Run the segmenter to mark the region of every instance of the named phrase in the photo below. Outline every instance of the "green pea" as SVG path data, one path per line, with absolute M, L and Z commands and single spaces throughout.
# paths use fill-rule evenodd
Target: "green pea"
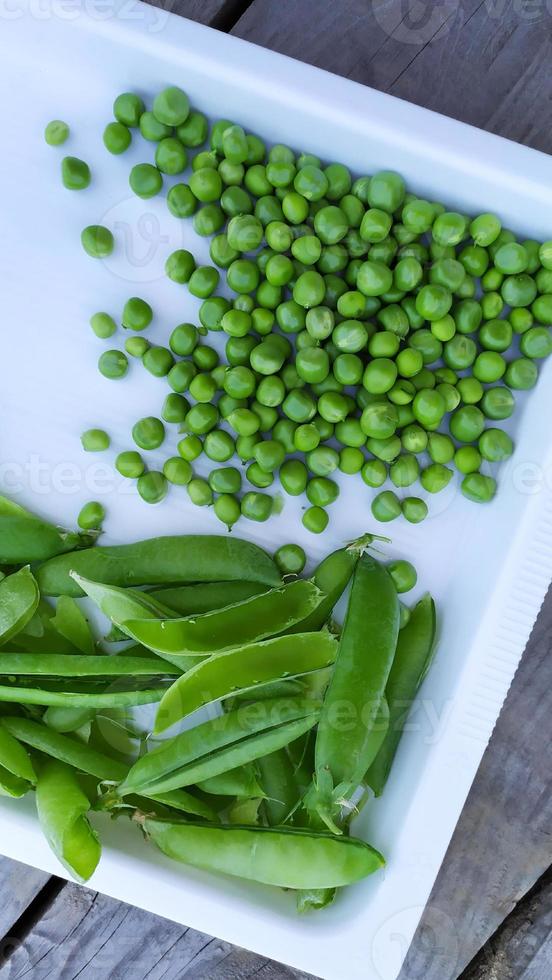
M 166 397 L 163 405 L 162 414 L 163 420 L 169 423 L 176 424 L 182 423 L 185 419 L 190 407 L 188 401 L 179 394 L 170 392 Z
M 217 232 L 224 226 L 225 218 L 224 213 L 218 205 L 214 204 L 206 204 L 195 213 L 193 219 L 193 226 L 194 230 L 199 236 L 206 237 L 213 235 Z
M 308 271 L 299 276 L 293 288 L 293 300 L 300 306 L 306 309 L 319 306 L 323 303 L 325 292 L 325 284 L 322 277 L 319 273 L 312 271 Z
M 154 377 L 166 377 L 174 364 L 174 358 L 171 352 L 167 348 L 161 347 L 150 347 L 144 354 L 142 358 L 142 364 Z
M 547 357 L 552 351 L 552 333 L 548 327 L 540 326 L 535 326 L 526 331 L 521 337 L 520 346 L 521 353 L 526 357 L 539 359 Z
M 515 242 L 509 242 L 501 246 L 496 252 L 494 256 L 494 264 L 499 271 L 506 275 L 513 275 L 525 272 L 527 268 L 529 260 L 528 254 L 523 246 Z
M 501 295 L 504 302 L 510 306 L 515 307 L 526 307 L 531 305 L 535 299 L 537 294 L 537 287 L 533 278 L 525 273 L 507 277 L 502 284 Z
M 188 281 L 188 289 L 192 295 L 202 299 L 209 297 L 217 287 L 219 280 L 219 273 L 214 267 L 208 266 L 199 266 L 194 271 Z
M 478 471 L 482 461 L 482 457 L 479 451 L 474 446 L 461 446 L 456 451 L 454 455 L 454 462 L 458 470 L 464 475 Z
M 204 404 L 198 403 L 191 408 L 186 417 L 185 424 L 186 429 L 191 433 L 195 435 L 205 435 L 215 427 L 219 419 L 219 413 L 216 406 L 208 403 Z
M 130 171 L 129 180 L 130 187 L 137 196 L 143 199 L 147 199 L 151 198 L 159 193 L 163 185 L 163 180 L 160 171 L 153 165 L 144 163 L 135 165 Z
M 105 510 L 101 503 L 95 501 L 91 501 L 84 505 L 80 511 L 77 518 L 78 526 L 84 530 L 96 530 L 100 528 L 105 518 Z
M 248 481 L 254 486 L 260 489 L 266 489 L 272 485 L 274 481 L 274 474 L 271 472 L 263 470 L 255 460 L 247 467 L 246 474 Z
M 150 344 L 144 337 L 132 336 L 125 339 L 125 350 L 128 355 L 140 359 L 142 359 L 144 355 L 149 348 Z
M 90 319 L 90 324 L 96 336 L 102 339 L 107 339 L 116 332 L 116 323 L 110 315 L 104 312 L 99 312 L 92 315 Z
M 399 559 L 387 563 L 387 569 L 395 585 L 398 594 L 402 594 L 413 589 L 416 585 L 417 581 L 417 574 L 416 570 L 412 564 L 405 560 Z
M 241 510 L 239 500 L 234 496 L 230 494 L 221 494 L 214 502 L 213 510 L 218 519 L 230 530 L 239 519 L 241 515 Z
M 76 190 L 82 190 L 89 186 L 91 179 L 90 170 L 88 164 L 79 158 L 68 156 L 62 159 L 61 166 L 62 183 L 67 189 Z
M 385 439 L 369 438 L 367 441 L 367 448 L 376 457 L 386 462 L 392 462 L 399 455 L 401 448 L 401 439 L 396 435 Z
M 191 148 L 195 148 L 202 145 L 206 140 L 208 132 L 208 122 L 206 117 L 201 113 L 197 111 L 191 111 L 185 120 L 177 126 L 177 136 L 184 146 Z
M 486 213 L 478 216 L 471 222 L 469 230 L 471 236 L 476 244 L 480 246 L 487 247 L 493 243 L 498 237 L 501 231 L 501 222 L 494 214 Z
M 452 311 L 456 326 L 457 332 L 464 334 L 474 333 L 480 326 L 483 316 L 481 305 L 478 301 L 471 299 L 465 299 L 456 304 Z
M 172 133 L 172 127 L 164 124 L 157 120 L 152 112 L 146 111 L 141 114 L 139 122 L 139 126 L 141 134 L 147 141 L 157 142 L 163 138 L 170 136 Z
M 140 454 L 135 451 L 125 451 L 118 454 L 115 461 L 115 466 L 118 472 L 125 478 L 136 479 L 141 476 L 145 469 L 145 464 Z
M 111 441 L 108 433 L 101 429 L 93 428 L 82 433 L 81 438 L 81 442 L 83 449 L 87 452 L 96 452 L 108 450 Z
M 446 411 L 446 404 L 442 395 L 435 390 L 427 389 L 423 389 L 418 391 L 413 401 L 412 406 L 416 420 L 425 427 L 430 427 L 438 425 L 441 421 Z
M 456 334 L 453 338 L 444 345 L 443 354 L 443 358 L 447 366 L 455 370 L 464 370 L 470 367 L 474 362 L 477 356 L 477 346 L 474 340 L 470 337 L 460 334 Z
M 438 463 L 433 463 L 421 472 L 420 481 L 423 487 L 427 492 L 434 493 L 441 492 L 449 483 L 453 475 L 452 471 L 442 464 Z
M 308 467 L 313 474 L 323 477 L 333 472 L 338 468 L 339 462 L 339 455 L 333 447 L 325 446 L 320 446 L 308 453 L 307 458 Z
M 392 215 L 402 204 L 405 198 L 406 190 L 404 180 L 398 173 L 391 171 L 380 171 L 370 179 L 368 187 L 368 202 L 372 208 L 378 208 Z
M 340 354 L 334 361 L 332 368 L 335 379 L 341 384 L 347 386 L 355 386 L 359 384 L 362 378 L 363 372 L 363 363 L 360 357 L 354 354 Z
M 487 389 L 484 393 L 481 402 L 481 409 L 487 417 L 493 420 L 503 420 L 510 417 L 514 411 L 515 403 L 514 397 L 509 388 L 501 385 L 496 387 Z
M 153 104 L 153 113 L 156 119 L 164 125 L 173 126 L 179 126 L 183 124 L 188 117 L 190 110 L 190 105 L 188 97 L 180 88 L 173 86 L 166 88 L 155 97 Z
M 51 146 L 59 146 L 66 142 L 70 132 L 69 125 L 60 120 L 51 120 L 46 126 L 44 132 L 44 138 L 47 144 Z
M 509 314 L 509 319 L 514 332 L 518 334 L 522 334 L 528 330 L 534 323 L 534 318 L 532 312 L 526 308 L 513 308 Z
M 446 246 L 453 246 L 459 244 L 467 234 L 467 219 L 462 215 L 455 212 L 445 212 L 437 216 L 432 228 L 432 234 L 434 239 L 438 244 Z
M 189 385 L 196 372 L 196 368 L 194 363 L 182 361 L 175 364 L 170 370 L 167 376 L 167 380 L 171 388 L 178 393 L 183 393 L 189 389 Z
M 514 446 L 512 441 L 508 434 L 502 430 L 497 428 L 490 428 L 485 430 L 479 438 L 478 446 L 482 458 L 490 462 L 500 462 L 506 460 L 512 455 Z
M 396 487 L 407 487 L 412 485 L 418 479 L 420 470 L 419 463 L 414 455 L 406 454 L 400 456 L 391 464 L 389 473 L 391 480 Z
M 359 267 L 356 283 L 357 287 L 361 293 L 369 297 L 375 297 L 380 296 L 386 293 L 391 289 L 393 282 L 393 273 L 387 266 L 380 262 L 372 261 L 366 261 Z
M 187 491 L 191 502 L 197 506 L 210 506 L 213 502 L 213 493 L 209 484 L 205 479 L 198 477 L 193 477 L 187 485 Z
M 157 418 L 149 416 L 141 419 L 133 426 L 132 433 L 133 438 L 138 447 L 145 450 L 152 450 L 158 448 L 163 443 L 165 436 L 165 429 L 163 423 Z
M 165 497 L 167 493 L 167 479 L 163 473 L 156 471 L 148 471 L 140 476 L 137 481 L 137 489 L 139 494 L 146 503 L 155 504 L 161 502 Z
M 466 276 L 466 271 L 462 263 L 454 258 L 444 258 L 434 262 L 430 271 L 430 282 L 444 287 L 452 292 L 456 292 L 460 287 Z
M 369 438 L 384 439 L 393 436 L 397 428 L 398 422 L 396 407 L 386 400 L 381 400 L 368 405 L 364 409 L 360 421 L 360 427 L 365 436 Z
M 188 283 L 192 274 L 196 268 L 195 260 L 192 254 L 188 251 L 184 249 L 180 249 L 170 254 L 165 263 L 165 273 L 171 280 L 180 284 Z
M 339 494 L 339 486 L 333 481 L 326 477 L 314 476 L 308 483 L 306 489 L 307 498 L 312 505 L 323 507 L 328 506 L 336 500 Z
M 426 448 L 428 444 L 428 433 L 420 426 L 416 424 L 410 424 L 401 432 L 401 440 L 403 448 L 408 452 L 416 454 L 423 452 Z
M 461 487 L 462 493 L 469 499 L 473 501 L 482 503 L 491 501 L 496 493 L 496 481 L 492 478 L 481 474 L 476 471 L 465 476 L 462 482 Z
M 326 391 L 318 399 L 317 407 L 319 415 L 325 420 L 334 424 L 344 420 L 350 411 L 350 405 L 347 397 L 339 392 L 333 391 Z
M 300 575 L 306 564 L 306 556 L 304 550 L 299 545 L 291 544 L 281 545 L 274 554 L 274 559 L 283 576 L 284 575 Z
M 363 385 L 366 390 L 373 394 L 382 394 L 390 390 L 393 386 L 397 378 L 398 371 L 396 363 L 388 358 L 380 358 L 373 360 L 367 364 L 363 377 Z
M 510 362 L 507 367 L 504 377 L 504 381 L 510 388 L 524 390 L 532 388 L 536 383 L 538 376 L 538 371 L 537 367 L 532 360 L 521 357 Z
M 219 364 L 220 359 L 217 350 L 205 344 L 196 346 L 192 354 L 192 359 L 195 366 L 200 370 L 204 372 L 212 372 Z
M 251 491 L 244 494 L 241 503 L 241 513 L 247 519 L 259 522 L 264 522 L 271 516 L 273 509 L 274 501 L 270 496 L 261 492 Z
M 103 376 L 109 379 L 119 379 L 125 376 L 128 370 L 129 362 L 125 354 L 119 350 L 109 350 L 102 353 L 98 361 L 98 369 Z
M 410 523 L 416 524 L 425 520 L 428 514 L 428 508 L 426 503 L 421 498 L 410 496 L 403 499 L 401 507 L 403 516 Z
M 457 385 L 457 390 L 462 401 L 466 404 L 476 404 L 480 402 L 483 396 L 484 392 L 483 386 L 479 380 L 473 377 L 466 377 L 458 380 Z
M 353 475 L 361 472 L 365 461 L 364 455 L 360 449 L 355 447 L 346 446 L 339 452 L 339 468 L 341 472 L 349 475 Z
M 122 324 L 125 329 L 131 329 L 137 331 L 141 331 L 147 328 L 150 324 L 153 318 L 153 312 L 151 306 L 145 301 L 138 297 L 132 297 L 125 303 L 122 314 Z
M 322 507 L 314 505 L 305 510 L 302 519 L 303 526 L 309 531 L 317 534 L 322 533 L 327 528 L 329 521 L 329 517 Z
M 173 484 L 183 486 L 188 484 L 192 478 L 193 473 L 190 462 L 180 457 L 171 457 L 164 462 L 163 469 L 163 474 L 168 481 Z
M 473 366 L 473 372 L 474 376 L 483 383 L 493 383 L 501 379 L 504 375 L 507 367 L 506 362 L 500 354 L 494 351 L 487 350 L 478 355 Z
M 285 415 L 294 422 L 301 424 L 311 421 L 316 412 L 316 404 L 312 396 L 302 389 L 292 389 L 287 394 L 282 404 L 282 409 Z
M 363 480 L 367 485 L 374 488 L 378 488 L 383 485 L 387 478 L 387 468 L 384 462 L 378 459 L 369 459 L 364 464 L 360 472 Z
M 242 478 L 239 470 L 234 467 L 222 467 L 211 470 L 208 479 L 209 486 L 214 493 L 227 493 L 236 494 L 241 490 Z
M 259 430 L 260 424 L 259 418 L 254 412 L 247 408 L 240 408 L 231 412 L 227 419 L 228 422 L 239 436 L 249 436 L 253 435 Z
M 470 443 L 476 441 L 482 433 L 485 426 L 485 417 L 480 409 L 474 405 L 468 405 L 458 409 L 450 418 L 449 426 L 452 436 L 460 442 Z
M 104 145 L 109 152 L 115 155 L 118 155 L 126 151 L 130 145 L 132 137 L 129 128 L 125 125 L 119 122 L 111 122 L 104 128 L 103 139 Z
M 217 390 L 217 386 L 215 381 L 211 375 L 202 371 L 196 375 L 191 381 L 189 389 L 191 395 L 198 403 L 205 404 L 212 402 Z
M 81 233 L 81 243 L 83 248 L 88 255 L 94 258 L 104 258 L 108 256 L 113 252 L 114 244 L 114 239 L 112 233 L 106 227 L 99 225 L 90 225 L 83 229 Z
M 169 341 L 169 346 L 172 352 L 178 356 L 185 357 L 192 354 L 199 341 L 199 336 L 197 327 L 190 323 L 183 323 L 175 327 L 170 336 Z
M 449 436 L 435 432 L 431 432 L 428 437 L 428 449 L 429 455 L 433 462 L 437 463 L 446 464 L 453 460 L 455 452 L 455 444 Z
M 167 196 L 167 205 L 171 214 L 179 218 L 184 218 L 192 216 L 196 210 L 197 206 L 197 199 L 188 185 L 183 183 L 179 183 L 172 186 L 169 190 Z
M 233 456 L 235 451 L 235 442 L 231 435 L 225 431 L 217 429 L 208 433 L 205 437 L 203 448 L 207 456 L 214 461 L 219 462 L 225 462 Z
M 447 413 L 452 411 L 457 408 L 461 400 L 460 392 L 453 385 L 445 383 L 441 383 L 436 386 L 436 391 L 444 398 Z
M 445 316 L 449 311 L 452 305 L 452 295 L 449 289 L 444 286 L 435 284 L 429 284 L 421 288 L 416 297 L 416 310 L 423 318 L 430 321 L 439 320 Z
M 397 518 L 401 513 L 401 503 L 394 492 L 388 490 L 380 492 L 373 500 L 371 506 L 372 514 L 377 521 L 384 522 L 389 522 Z
M 259 441 L 253 449 L 255 459 L 258 464 L 264 471 L 273 472 L 277 469 L 282 466 L 285 458 L 285 448 L 281 443 L 274 439 Z
M 191 462 L 201 455 L 203 448 L 203 444 L 197 435 L 192 434 L 188 435 L 178 442 L 177 449 L 180 456 L 187 461 Z

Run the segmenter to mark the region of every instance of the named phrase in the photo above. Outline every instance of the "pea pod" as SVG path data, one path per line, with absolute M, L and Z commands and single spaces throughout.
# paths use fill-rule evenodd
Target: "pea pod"
M 69 552 L 79 548 L 88 548 L 97 535 L 75 533 L 64 531 L 40 519 L 16 503 L 0 495 L 0 564 L 21 564 L 38 561 L 44 561 L 65 552 Z
M 399 601 L 393 581 L 386 568 L 369 555 L 365 553 L 360 559 L 355 570 L 347 612 L 340 640 L 333 674 L 325 697 L 316 739 L 314 808 L 332 829 L 338 829 L 331 815 L 337 799 L 347 798 L 362 781 L 381 743 L 375 730 L 396 648 L 400 621 Z M 338 724 L 341 707 L 345 712 L 346 725 Z
M 68 655 L 49 654 L 15 653 L 0 651 L 0 675 L 67 677 L 91 677 L 156 676 L 175 675 L 179 674 L 178 668 L 158 658 L 151 657 L 147 659 L 142 657 L 122 656 L 113 657 L 103 656 Z
M 73 681 L 70 685 L 66 680 L 62 683 L 57 682 L 28 685 L 20 679 L 15 682 L 0 684 L 0 702 L 6 702 L 31 705 L 90 708 L 118 707 L 125 705 L 153 704 L 160 700 L 166 689 L 166 685 L 161 685 L 142 687 L 135 685 L 128 688 L 119 688 L 115 682 L 111 682 L 109 686 L 96 684 L 83 687 Z
M 205 705 L 247 690 L 253 690 L 259 685 L 277 681 L 288 676 L 296 677 L 328 667 L 335 660 L 337 641 L 327 630 L 316 633 L 296 634 L 292 637 L 286 636 L 251 644 L 206 658 L 177 679 L 163 697 L 159 705 L 154 726 L 154 734 L 163 731 L 182 718 Z
M 270 556 L 255 544 L 238 538 L 219 535 L 191 535 L 154 538 L 128 545 L 90 548 L 86 551 L 54 558 L 42 565 L 38 572 L 38 581 L 42 594 L 81 596 L 81 591 L 70 575 L 72 571 L 93 581 L 124 587 L 134 587 L 144 585 L 167 585 L 235 580 L 257 582 L 274 587 L 281 583 L 281 578 L 276 565 Z
M 50 626 L 74 646 L 78 650 L 87 655 L 94 655 L 96 646 L 88 621 L 75 600 L 62 595 L 57 602 L 55 614 L 50 621 Z
M 62 733 L 72 732 L 76 731 L 93 720 L 96 714 L 96 708 L 50 706 L 43 715 L 44 722 L 55 731 Z
M 141 821 L 147 836 L 169 857 L 204 870 L 220 872 L 279 887 L 292 889 L 338 887 L 357 881 L 380 869 L 385 863 L 381 854 L 364 842 L 354 838 L 338 838 L 330 834 L 317 834 L 299 830 L 184 824 L 148 819 Z
M 0 583 L 0 644 L 4 644 L 21 630 L 34 615 L 38 607 L 40 596 L 37 584 L 28 566 L 3 579 Z
M 305 580 L 297 580 L 281 587 L 220 610 L 193 617 L 164 620 L 126 620 L 123 628 L 138 642 L 160 654 L 171 658 L 188 657 L 195 655 L 203 656 L 236 648 L 285 632 L 296 623 L 302 621 L 321 601 L 324 595 L 314 584 Z
M 402 733 L 409 709 L 416 693 L 426 675 L 432 660 L 436 626 L 435 605 L 431 596 L 427 593 L 412 610 L 410 619 L 399 635 L 395 656 L 386 687 L 386 696 L 389 706 L 390 723 L 388 731 L 381 747 L 368 771 L 366 781 L 377 797 L 383 792 Z
M 91 826 L 86 816 L 90 808 L 89 800 L 81 788 L 75 771 L 68 766 L 56 760 L 48 760 L 40 768 L 36 790 L 37 812 L 42 829 L 51 848 L 65 868 L 80 882 L 85 882 L 90 878 L 98 863 L 101 855 L 101 846 L 97 835 Z
M 262 758 L 258 762 L 262 783 L 266 798 L 263 802 L 263 812 L 269 826 L 279 826 L 291 820 L 293 813 L 299 802 L 301 796 L 293 764 L 285 747 Z
M 318 607 L 314 610 L 301 622 L 296 625 L 290 632 L 305 632 L 319 630 L 328 620 L 336 604 L 345 590 L 353 574 L 359 558 L 365 549 L 374 539 L 373 535 L 367 534 L 343 548 L 336 550 L 321 561 L 314 573 L 312 581 L 325 595 Z
M 124 588 L 93 581 L 72 572 L 71 576 L 78 585 L 81 591 L 93 600 L 103 614 L 112 621 L 114 625 L 120 627 L 125 620 L 137 618 L 142 619 L 150 618 L 156 620 L 160 618 L 170 618 L 172 614 L 171 610 L 155 600 L 148 593 L 130 588 Z
M 119 782 L 124 779 L 128 771 L 128 766 L 96 750 L 87 744 L 65 735 L 52 731 L 46 726 L 28 719 L 16 717 L 3 717 L 0 724 L 0 733 L 24 743 L 64 764 L 103 781 Z M 179 790 L 172 793 L 162 794 L 154 798 L 160 802 L 194 815 L 213 820 L 213 812 L 211 808 L 188 793 Z
M 304 699 L 277 699 L 239 708 L 221 717 L 210 720 L 167 741 L 137 761 L 118 790 L 119 795 L 145 791 L 157 793 L 200 782 L 255 760 L 285 745 L 311 728 L 318 721 L 319 705 Z
M 5 728 L 0 725 L 0 794 L 13 797 L 22 797 L 36 782 L 36 775 L 29 755 L 20 743 Z
M 263 789 L 258 780 L 257 774 L 253 765 L 245 765 L 202 781 L 198 784 L 198 788 L 213 795 L 230 796 L 241 798 L 262 798 L 265 794 Z
M 221 582 L 208 582 L 191 585 L 153 590 L 149 593 L 150 597 L 181 616 L 196 615 L 216 610 L 248 599 L 267 591 L 269 587 L 262 583 L 236 580 Z

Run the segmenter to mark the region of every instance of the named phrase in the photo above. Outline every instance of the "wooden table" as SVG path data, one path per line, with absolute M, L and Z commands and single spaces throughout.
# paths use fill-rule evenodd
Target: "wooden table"
M 514 0 L 428 0 L 180 0 L 166 4 L 178 13 L 537 148 L 552 153 L 551 3 Z M 552 739 L 552 598 L 545 603 L 464 810 L 400 979 L 404 980 L 548 980 L 552 977 L 552 858 L 552 776 L 549 756 Z M 305 975 L 219 941 L 11 861 L 0 859 L 0 980 L 29 976 L 36 980 L 105 980 L 175 980 L 186 976 L 198 980 L 282 980 Z

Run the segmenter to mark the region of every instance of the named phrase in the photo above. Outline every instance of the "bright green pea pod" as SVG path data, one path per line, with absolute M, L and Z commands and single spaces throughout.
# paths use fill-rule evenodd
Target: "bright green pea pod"
M 97 535 L 74 533 L 64 531 L 40 519 L 24 508 L 7 498 L 0 496 L 0 564 L 20 564 L 37 561 L 42 561 L 77 548 L 89 547 Z
M 256 771 L 252 765 L 246 765 L 220 774 L 198 783 L 198 788 L 213 795 L 228 796 L 234 796 L 240 798 L 261 798 L 265 796 L 265 792 L 259 782 Z
M 215 652 L 219 653 L 283 633 L 302 620 L 319 605 L 324 595 L 311 581 L 297 580 L 279 588 L 220 610 L 198 616 L 179 619 L 159 620 L 127 620 L 123 627 L 134 639 L 158 653 L 177 662 L 176 657 L 205 656 Z
M 147 836 L 167 855 L 176 860 L 205 870 L 228 874 L 287 889 L 318 888 L 332 888 L 346 885 L 366 877 L 384 866 L 384 859 L 374 848 L 358 839 L 291 829 L 276 829 L 256 827 L 227 827 L 173 823 L 145 818 L 140 820 Z
M 40 596 L 37 584 L 28 566 L 6 577 L 0 583 L 0 644 L 4 644 L 11 638 L 21 631 L 34 615 L 38 607 Z
M 155 600 L 150 594 L 133 589 L 109 585 L 93 581 L 71 572 L 71 576 L 78 585 L 82 592 L 92 599 L 104 615 L 112 621 L 119 628 L 125 620 L 136 618 L 151 619 L 157 620 L 161 617 L 172 618 L 171 610 Z
M 0 675 L 8 675 L 54 677 L 97 677 L 152 676 L 179 675 L 178 668 L 159 658 L 149 658 L 126 656 L 98 656 L 20 653 L 15 653 L 0 651 Z
M 50 706 L 45 712 L 43 718 L 44 722 L 53 730 L 62 733 L 72 732 L 76 731 L 93 720 L 97 713 L 95 708 L 83 708 L 61 707 Z
M 301 796 L 293 764 L 286 749 L 283 748 L 258 760 L 261 780 L 266 798 L 263 802 L 263 812 L 267 822 L 271 826 L 278 826 L 292 820 L 293 814 L 299 803 Z
M 353 574 L 359 558 L 364 551 L 374 539 L 374 535 L 366 534 L 345 547 L 334 552 L 324 558 L 315 571 L 312 580 L 315 585 L 326 595 L 316 609 L 294 627 L 290 632 L 305 632 L 319 630 L 328 620 L 336 604 L 345 590 Z
M 37 573 L 41 592 L 46 595 L 70 595 L 74 597 L 82 594 L 78 584 L 71 576 L 72 571 L 96 582 L 124 587 L 135 587 L 143 585 L 167 585 L 235 580 L 257 582 L 273 587 L 280 585 L 281 577 L 275 563 L 265 551 L 253 543 L 226 535 L 183 535 L 150 539 L 132 544 L 107 547 L 94 547 L 85 552 L 59 556 L 43 564 Z
M 62 595 L 58 600 L 55 614 L 50 621 L 51 627 L 72 644 L 78 650 L 85 654 L 92 655 L 96 652 L 95 641 L 88 622 L 82 611 L 74 599 Z
M 89 800 L 81 788 L 75 770 L 56 760 L 49 760 L 40 767 L 36 791 L 37 812 L 42 829 L 51 848 L 65 868 L 81 883 L 87 881 L 93 873 L 101 857 L 101 845 L 86 816 L 90 808 Z
M 412 611 L 410 620 L 400 633 L 395 656 L 386 687 L 386 697 L 389 704 L 390 721 L 387 735 L 366 776 L 366 781 L 377 797 L 383 792 L 412 702 L 432 662 L 436 625 L 435 603 L 428 593 L 418 603 Z
M 116 680 L 108 685 L 83 687 L 69 682 L 34 685 L 25 685 L 21 679 L 15 682 L 0 684 L 0 701 L 20 704 L 67 707 L 94 708 L 98 710 L 102 708 L 158 703 L 167 688 L 166 684 L 142 688 L 135 685 L 129 688 L 118 688 Z
M 325 697 L 316 739 L 315 755 L 316 791 L 318 795 L 316 810 L 332 829 L 336 829 L 331 814 L 336 803 L 347 798 L 362 781 L 381 744 L 376 729 L 397 644 L 400 619 L 399 601 L 393 581 L 386 567 L 365 553 L 360 559 L 355 570 L 347 612 L 340 640 L 333 674 Z
M 278 699 L 240 707 L 229 713 L 206 722 L 166 741 L 136 762 L 117 792 L 122 796 L 132 793 L 158 793 L 197 783 L 251 762 L 285 745 L 313 727 L 319 716 L 319 705 L 305 699 Z
M 185 616 L 196 615 L 216 610 L 248 599 L 267 591 L 268 587 L 259 582 L 237 581 L 209 582 L 192 585 L 153 590 L 149 595 L 179 616 Z
M 153 732 L 158 734 L 197 709 L 215 701 L 230 697 L 237 691 L 254 690 L 257 686 L 277 681 L 287 677 L 296 677 L 326 668 L 335 661 L 337 641 L 328 631 L 323 631 L 316 633 L 296 634 L 250 644 L 208 657 L 177 679 L 166 693 L 159 704 Z
M 25 749 L 20 743 L 7 729 L 0 725 L 0 794 L 13 797 L 22 797 L 32 786 L 36 785 L 36 775 L 29 755 Z

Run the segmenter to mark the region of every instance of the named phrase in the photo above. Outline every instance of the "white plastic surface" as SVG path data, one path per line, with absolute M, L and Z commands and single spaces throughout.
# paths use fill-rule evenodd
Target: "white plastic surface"
M 94 363 L 103 349 L 123 344 L 120 333 L 107 343 L 97 340 L 87 324 L 90 314 L 103 308 L 117 316 L 129 295 L 144 296 L 157 313 L 149 336 L 163 344 L 175 323 L 197 319 L 198 301 L 162 276 L 165 257 L 182 244 L 207 261 L 209 243 L 197 241 L 190 224 L 171 218 L 162 198 L 143 203 L 131 194 L 126 180 L 131 163 L 152 160 L 152 149 L 140 140 L 122 158 L 108 155 L 100 138 L 116 93 L 133 89 L 147 97 L 166 84 L 182 85 L 199 109 L 236 120 L 267 138 L 346 163 L 358 174 L 389 166 L 404 173 L 412 190 L 466 211 L 495 210 L 518 234 L 545 239 L 552 233 L 552 164 L 548 157 L 291 60 L 145 6 L 125 3 L 117 17 L 107 4 L 16 4 L 5 5 L 0 22 L 0 81 L 4 94 L 1 175 L 0 404 L 2 419 L 0 488 L 45 516 L 70 526 L 86 499 L 103 499 L 109 512 L 105 541 L 123 541 L 170 532 L 221 530 L 213 514 L 190 506 L 185 492 L 174 489 L 162 506 L 148 507 L 112 472 L 115 453 L 131 446 L 130 428 L 139 415 L 158 414 L 167 386 L 133 362 L 127 380 L 113 383 L 99 376 Z M 551 420 L 550 364 L 513 423 L 517 448 L 511 463 L 500 468 L 500 491 L 492 508 L 472 505 L 453 487 L 430 502 L 431 518 L 419 527 L 394 522 L 389 554 L 410 557 L 418 568 L 421 586 L 434 592 L 440 613 L 440 646 L 383 799 L 365 809 L 355 828 L 388 856 L 387 870 L 345 892 L 331 910 L 300 919 L 287 895 L 178 866 L 144 844 L 139 833 L 122 821 L 103 825 L 104 855 L 91 887 L 331 980 L 395 980 L 552 575 Z M 240 523 L 239 532 L 271 547 L 289 540 L 302 542 L 313 560 L 373 526 L 369 508 L 372 492 L 357 478 L 348 477 L 327 534 L 320 540 L 302 532 L 301 502 L 287 500 L 282 515 L 261 527 Z M 0 841 L 5 854 L 57 874 L 63 873 L 41 837 L 30 801 L 0 801 Z M 78 243 L 82 226 L 101 221 L 113 229 L 118 246 L 105 263 L 89 260 Z M 59 164 L 65 152 L 83 157 L 92 165 L 93 185 L 84 193 L 65 191 L 60 183 Z M 106 427 L 114 442 L 106 457 L 82 454 L 78 436 L 89 426 Z M 62 150 L 46 147 L 41 133 L 49 118 L 65 118 L 73 127 L 70 140 Z M 456 954 L 455 924 L 443 915 L 439 941 L 449 965 Z

